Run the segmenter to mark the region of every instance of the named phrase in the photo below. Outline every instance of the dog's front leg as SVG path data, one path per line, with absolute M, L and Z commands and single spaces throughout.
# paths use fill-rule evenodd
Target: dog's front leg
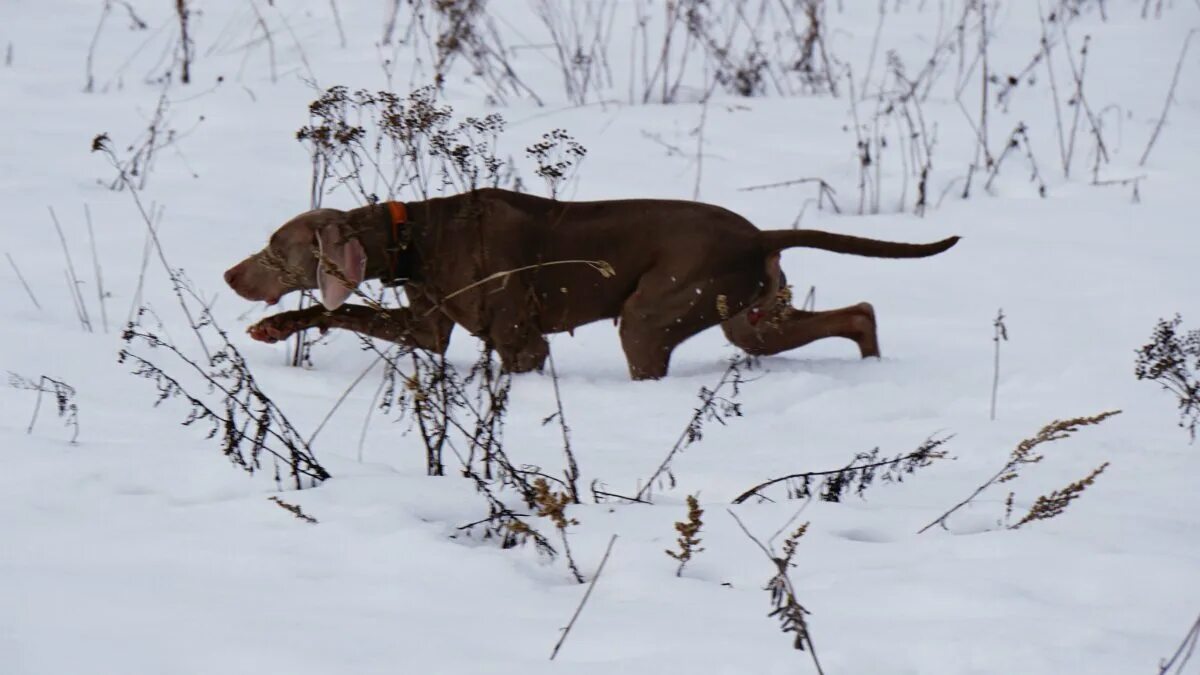
M 449 343 L 453 322 L 438 311 L 422 317 L 408 308 L 376 309 L 360 305 L 344 305 L 332 311 L 316 305 L 305 309 L 284 312 L 265 318 L 249 327 L 247 332 L 256 340 L 271 343 L 286 339 L 298 331 L 315 328 L 325 332 L 332 328 L 349 330 L 371 337 L 443 354 Z

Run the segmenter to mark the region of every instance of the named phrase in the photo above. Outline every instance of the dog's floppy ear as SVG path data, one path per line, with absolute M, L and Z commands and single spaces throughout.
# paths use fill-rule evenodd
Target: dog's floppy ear
M 343 304 L 357 286 L 364 281 L 367 258 L 364 248 L 358 239 L 344 237 L 339 226 L 340 221 L 332 221 L 315 230 L 320 257 L 317 263 L 317 284 L 320 291 L 321 303 L 329 310 L 334 310 Z M 333 265 L 344 278 L 344 280 L 326 270 L 329 264 Z

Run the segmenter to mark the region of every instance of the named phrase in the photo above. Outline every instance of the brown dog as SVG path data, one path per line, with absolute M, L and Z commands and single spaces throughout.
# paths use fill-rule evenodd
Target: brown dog
M 761 231 L 733 212 L 703 203 L 651 199 L 586 202 L 564 202 L 496 189 L 482 189 L 459 195 L 403 204 L 392 202 L 346 211 L 320 209 L 291 219 L 271 236 L 267 247 L 226 271 L 225 280 L 242 298 L 273 304 L 290 291 L 319 288 L 323 307 L 281 313 L 265 319 L 248 329 L 253 338 L 274 343 L 303 328 L 340 328 L 441 353 L 446 349 L 454 324 L 459 324 L 497 350 L 506 369 L 517 373 L 541 368 L 549 351 L 544 336 L 603 319 L 615 319 L 632 378 L 640 379 L 665 377 L 673 348 L 711 325 L 721 324 L 729 340 L 751 354 L 772 354 L 833 335 L 855 340 L 863 357 L 879 355 L 874 314 L 869 303 L 826 312 L 803 312 L 790 306 L 778 260 L 781 249 L 807 247 L 864 256 L 894 258 L 926 257 L 950 249 L 959 237 L 928 244 L 895 243 L 809 230 Z M 410 306 L 384 310 L 343 303 L 366 278 L 404 284 Z

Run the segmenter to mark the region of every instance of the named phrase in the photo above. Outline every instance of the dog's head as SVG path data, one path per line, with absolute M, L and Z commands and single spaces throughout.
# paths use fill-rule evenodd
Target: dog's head
M 332 209 L 320 209 L 304 213 L 290 220 L 272 234 L 266 247 L 230 268 L 224 274 L 225 281 L 239 296 L 252 301 L 264 301 L 272 305 L 292 291 L 319 289 L 322 305 L 331 310 L 341 306 L 365 276 L 367 257 L 362 243 L 348 231 L 348 218 L 345 212 Z

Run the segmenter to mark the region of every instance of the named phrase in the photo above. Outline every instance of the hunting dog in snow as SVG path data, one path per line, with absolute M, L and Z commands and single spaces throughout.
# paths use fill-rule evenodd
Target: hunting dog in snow
M 863 357 L 879 356 L 874 310 L 868 303 L 814 313 L 793 308 L 778 260 L 783 249 L 805 247 L 868 257 L 917 258 L 939 254 L 956 244 L 958 236 L 923 244 L 890 242 L 811 230 L 761 230 L 730 210 L 704 203 L 654 199 L 566 202 L 498 189 L 481 189 L 457 195 L 407 203 L 387 202 L 346 211 L 319 209 L 296 216 L 273 233 L 266 247 L 229 269 L 224 276 L 229 286 L 243 298 L 273 304 L 293 290 L 319 290 L 321 305 L 269 316 L 247 329 L 253 338 L 272 343 L 306 328 L 338 328 L 439 353 L 446 350 L 455 323 L 494 347 L 508 372 L 540 371 L 549 352 L 545 336 L 607 318 L 616 321 L 632 379 L 665 377 L 673 348 L 700 331 L 719 324 L 731 342 L 752 355 L 775 354 L 828 336 L 853 339 Z M 409 305 L 398 309 L 345 304 L 367 278 L 404 286 Z

